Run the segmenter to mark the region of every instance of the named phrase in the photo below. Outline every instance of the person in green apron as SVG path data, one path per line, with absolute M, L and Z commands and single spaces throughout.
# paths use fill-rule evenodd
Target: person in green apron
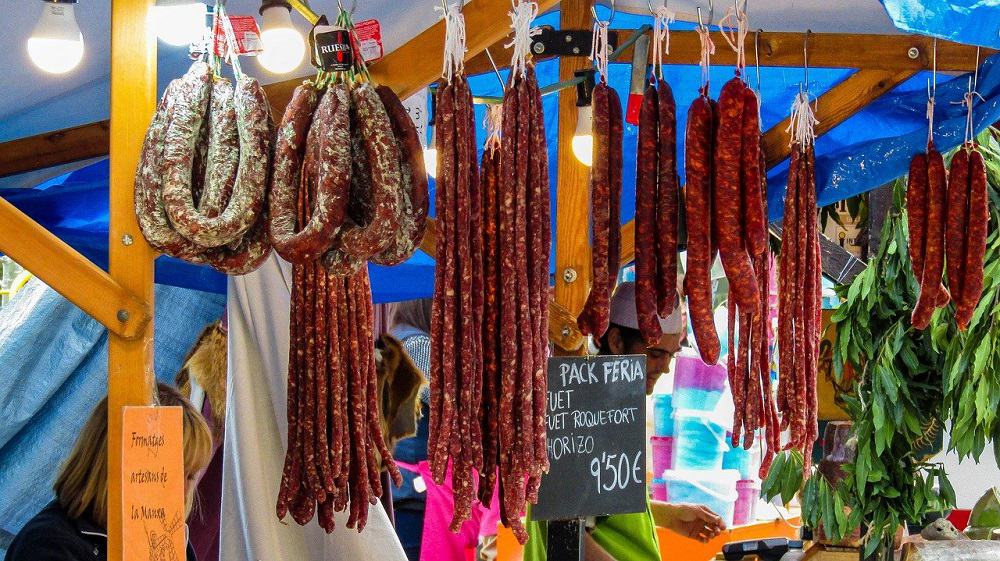
M 706 542 L 718 536 L 726 528 L 723 520 L 709 509 L 701 505 L 667 503 L 647 500 L 647 510 L 640 513 L 595 517 L 587 520 L 584 542 L 584 558 L 588 561 L 657 561 L 661 559 L 655 527 L 664 527 L 684 536 Z M 669 370 L 671 359 L 680 349 L 686 330 L 686 312 L 681 298 L 672 315 L 660 321 L 664 336 L 655 344 L 647 347 L 639 330 L 635 302 L 635 285 L 631 281 L 619 284 L 612 298 L 609 329 L 600 340 L 599 355 L 645 354 L 647 358 L 646 394 L 650 396 L 658 379 Z M 524 549 L 523 561 L 542 561 L 546 560 L 547 524 L 543 521 L 531 521 L 529 509 L 528 530 L 529 540 Z

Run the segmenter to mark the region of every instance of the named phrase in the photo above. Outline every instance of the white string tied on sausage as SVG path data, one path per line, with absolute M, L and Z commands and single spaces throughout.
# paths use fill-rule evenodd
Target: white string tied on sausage
M 745 41 L 748 34 L 749 25 L 745 11 L 734 7 L 729 7 L 720 23 L 720 30 L 724 38 L 731 48 L 736 52 L 737 58 L 737 73 L 742 74 L 746 66 L 745 49 Z M 731 24 L 735 21 L 735 25 Z
M 237 80 L 241 80 L 243 75 L 236 50 L 237 43 L 232 25 L 225 8 L 225 1 L 217 2 L 217 15 L 221 18 L 223 31 L 226 37 L 227 51 L 227 57 L 233 68 L 234 74 Z
M 488 105 L 486 111 L 484 118 L 484 127 L 487 132 L 487 139 L 483 148 L 493 151 L 499 149 L 501 145 L 502 117 L 502 104 Z
M 655 10 L 654 14 L 653 35 L 653 63 L 654 73 L 657 73 L 659 78 L 663 79 L 663 69 L 662 69 L 664 54 L 669 55 L 669 42 L 670 38 L 668 24 L 675 22 L 675 14 L 665 6 L 661 6 Z
M 808 93 L 803 92 L 799 92 L 792 104 L 791 115 L 789 125 L 786 129 L 790 136 L 790 145 L 798 144 L 803 147 L 811 145 L 815 138 L 815 133 L 814 126 L 820 122 L 815 117 L 813 108 L 809 101 Z
M 513 48 L 512 62 L 511 67 L 512 76 L 520 75 L 523 79 L 526 75 L 527 61 L 530 55 L 532 37 L 541 33 L 540 29 L 530 27 L 538 13 L 538 4 L 534 2 L 524 2 L 517 0 L 512 0 L 513 9 L 509 14 L 513 31 L 513 38 L 509 43 L 505 44 L 505 48 Z
M 927 101 L 926 116 L 929 124 L 927 142 L 928 146 L 932 145 L 933 141 L 934 120 L 935 106 L 935 100 L 933 96 L 930 96 Z
M 715 45 L 711 38 L 708 26 L 698 26 L 696 30 L 699 37 L 701 49 L 700 65 L 702 74 L 702 83 L 706 88 L 709 83 L 710 69 L 710 57 L 715 54 Z
M 596 21 L 593 29 L 592 48 L 591 52 L 588 58 L 594 63 L 596 69 L 600 75 L 603 82 L 607 83 L 607 75 L 609 51 L 608 38 L 608 32 L 609 22 Z
M 445 23 L 445 39 L 442 77 L 450 84 L 454 76 L 464 73 L 464 56 L 467 51 L 465 21 L 459 4 L 451 4 L 446 7 L 436 6 L 434 10 L 441 14 Z

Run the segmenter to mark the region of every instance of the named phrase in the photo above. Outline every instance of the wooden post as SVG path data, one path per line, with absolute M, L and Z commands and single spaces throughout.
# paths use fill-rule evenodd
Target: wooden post
M 110 185 L 109 272 L 114 280 L 153 309 L 153 263 L 155 255 L 138 228 L 133 209 L 133 183 L 142 142 L 156 104 L 156 42 L 147 25 L 147 16 L 154 0 L 113 0 L 111 4 Z M 153 324 L 151 320 L 134 340 L 126 340 L 113 334 L 109 334 L 108 379 L 109 400 L 108 461 L 108 561 L 123 561 L 121 424 L 123 407 L 127 405 L 145 405 L 150 403 L 154 384 L 153 355 Z
M 572 318 L 578 317 L 586 301 L 592 278 L 589 224 L 589 168 L 577 160 L 570 148 L 577 123 L 576 90 L 572 88 L 559 92 L 556 210 L 555 259 L 554 297 L 556 302 L 566 309 Z M 590 29 L 592 25 L 590 9 L 592 4 L 591 0 L 563 0 L 560 5 L 560 25 L 562 29 Z M 571 79 L 576 71 L 592 67 L 590 61 L 584 57 L 561 57 L 559 63 L 559 80 Z M 560 331 L 565 327 L 575 330 L 574 326 L 557 326 Z M 582 352 L 582 344 L 578 350 Z

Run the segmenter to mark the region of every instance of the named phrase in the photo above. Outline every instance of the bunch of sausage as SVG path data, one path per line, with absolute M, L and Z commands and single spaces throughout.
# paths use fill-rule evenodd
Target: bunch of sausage
M 341 276 L 353 275 L 368 261 L 383 265 L 393 265 L 403 262 L 415 251 L 424 234 L 429 202 L 421 145 L 416 130 L 405 109 L 390 88 L 361 82 L 354 84 L 340 82 L 320 88 L 308 82 L 296 88 L 278 130 L 270 195 L 269 234 L 275 249 L 283 258 L 295 264 L 310 264 L 319 260 L 329 273 Z M 296 204 L 304 192 L 309 195 L 306 220 L 296 216 Z
M 950 171 L 946 174 L 943 156 L 929 143 L 927 152 L 918 154 L 911 160 L 906 198 L 910 238 L 909 250 L 913 272 L 920 286 L 918 299 L 911 316 L 912 325 L 918 329 L 926 329 L 935 309 L 946 306 L 952 300 L 955 305 L 955 317 L 958 327 L 964 330 L 971 320 L 983 290 L 984 274 L 983 265 L 989 216 L 986 170 L 984 160 L 976 144 L 969 142 L 960 147 L 952 159 Z M 948 288 L 941 283 L 946 261 Z
M 678 178 L 676 167 L 676 107 L 671 89 L 664 80 L 660 79 L 646 88 L 640 109 L 636 166 L 635 264 L 636 304 L 639 328 L 648 345 L 652 345 L 662 337 L 663 333 L 657 317 L 668 317 L 676 307 L 679 204 Z
M 466 80 L 461 75 L 438 87 L 436 125 L 438 153 L 437 199 L 438 227 L 437 264 L 432 322 L 431 381 L 431 427 L 428 452 L 435 481 L 443 482 L 450 461 L 455 499 L 453 531 L 470 516 L 473 499 L 488 507 L 498 491 L 501 519 L 523 544 L 528 538 L 520 519 L 526 501 L 535 502 L 542 473 L 548 470 L 545 426 L 550 226 L 548 168 L 540 90 L 530 63 L 523 76 L 515 72 L 506 87 L 503 103 L 500 147 L 490 144 L 484 152 L 481 170 L 477 169 L 472 100 Z
M 783 231 L 779 267 L 779 310 L 778 314 L 780 383 L 777 405 L 782 414 L 781 427 L 789 429 L 791 438 L 785 448 L 802 450 L 807 470 L 810 463 L 812 446 L 818 436 L 816 383 L 821 329 L 821 262 L 817 216 L 814 149 L 811 142 L 795 142 L 792 148 L 784 206 Z
M 146 134 L 135 179 L 135 211 L 138 223 L 147 242 L 158 251 L 190 262 L 207 264 L 224 273 L 238 275 L 253 271 L 269 256 L 271 248 L 267 238 L 265 203 L 271 151 L 270 110 L 261 85 L 250 77 L 240 77 L 235 85 L 215 75 L 207 63 L 197 60 L 182 78 L 172 81 L 166 90 Z
M 689 109 L 685 142 L 686 208 L 688 235 L 688 267 L 685 284 L 693 330 L 703 360 L 711 365 L 719 360 L 720 345 L 714 322 L 711 272 L 716 253 L 720 255 L 729 284 L 729 313 L 727 369 L 736 406 L 732 444 L 750 448 L 756 429 L 765 428 L 768 447 L 767 463 L 778 446 L 778 421 L 770 386 L 769 280 L 770 262 L 765 203 L 766 181 L 757 95 L 738 76 L 723 85 L 718 103 L 709 98 L 705 88 Z
M 621 103 L 617 92 L 607 84 L 606 77 L 602 76 L 592 93 L 592 124 L 594 148 L 591 176 L 591 198 L 592 285 L 588 298 L 578 319 L 578 326 L 583 334 L 600 338 L 608 330 L 611 296 L 615 287 L 620 264 L 620 214 L 622 183 L 622 160 L 623 124 Z
M 365 261 L 389 264 L 399 263 L 413 253 L 424 232 L 428 202 L 427 184 L 417 132 L 398 99 L 387 87 L 342 82 L 322 87 L 307 82 L 297 88 L 279 126 L 270 199 L 269 233 L 277 252 L 293 263 L 288 381 L 288 432 L 287 449 L 276 508 L 279 519 L 290 513 L 296 522 L 304 525 L 315 516 L 327 532 L 334 530 L 334 513 L 349 509 L 348 528 L 364 529 L 369 508 L 383 492 L 379 473 L 385 466 L 398 484 L 402 481 L 380 430 L 374 348 L 372 294 Z

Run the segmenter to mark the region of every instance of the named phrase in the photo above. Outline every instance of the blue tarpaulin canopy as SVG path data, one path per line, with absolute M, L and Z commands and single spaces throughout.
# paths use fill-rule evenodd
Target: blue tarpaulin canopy
M 817 185 L 819 203 L 825 205 L 873 189 L 905 173 L 912 154 L 924 150 L 927 141 L 926 88 L 930 72 L 913 76 L 817 140 Z M 107 264 L 108 198 L 108 163 L 102 161 L 30 189 L 0 189 L 2 195 L 102 267 Z M 1000 11 L 993 2 L 978 2 L 975 9 L 961 9 L 960 2 L 921 1 L 922 11 L 912 9 L 916 2 L 884 1 L 888 14 L 903 28 L 962 41 L 995 44 Z M 433 259 L 419 251 L 406 264 L 391 268 L 371 266 L 375 300 L 383 303 L 431 295 L 433 283 Z M 965 136 L 965 109 L 959 104 L 968 86 L 968 76 L 938 76 L 934 139 L 940 150 L 955 148 Z M 802 68 L 766 67 L 759 69 L 763 127 L 766 131 L 786 117 L 803 79 Z M 208 269 L 161 256 L 156 265 L 157 283 L 218 292 L 225 291 L 224 277 Z M 978 90 L 984 99 L 976 102 L 973 123 L 977 132 L 1000 119 L 1000 70 L 995 59 L 986 60 L 979 71 Z M 663 75 L 672 88 L 678 107 L 678 131 L 684 131 L 686 109 L 697 94 L 701 73 L 696 65 L 667 65 Z M 637 128 L 627 125 L 625 133 L 623 220 L 630 220 L 634 212 L 634 167 Z M 553 199 L 553 217 L 559 212 L 555 205 L 557 96 L 549 96 L 544 99 Z M 851 75 L 855 70 L 810 68 L 808 92 L 816 98 Z M 770 218 L 780 219 L 787 164 L 781 164 L 770 172 L 768 196 Z M 993 25 L 991 42 L 950 28 L 960 18 L 972 18 L 987 3 L 992 11 L 972 33 L 984 33 Z M 629 88 L 630 66 L 616 63 L 610 67 L 608 81 L 625 98 Z M 469 79 L 476 95 L 500 95 L 500 87 L 495 75 L 489 74 Z M 614 20 L 615 28 L 635 28 L 652 22 L 649 17 L 618 12 Z M 710 92 L 715 98 L 724 82 L 733 76 L 733 67 L 712 67 Z M 558 62 L 550 60 L 538 63 L 538 78 L 543 85 L 558 81 Z M 536 24 L 558 26 L 558 12 L 539 17 Z M 757 87 L 756 70 L 750 68 L 750 85 Z M 485 109 L 477 107 L 478 122 L 482 123 Z M 485 129 L 477 132 L 480 146 L 485 139 Z M 678 151 L 683 154 L 683 134 L 679 134 Z M 678 23 L 677 28 L 690 28 L 690 24 Z M 718 48 L 729 48 L 720 39 Z

